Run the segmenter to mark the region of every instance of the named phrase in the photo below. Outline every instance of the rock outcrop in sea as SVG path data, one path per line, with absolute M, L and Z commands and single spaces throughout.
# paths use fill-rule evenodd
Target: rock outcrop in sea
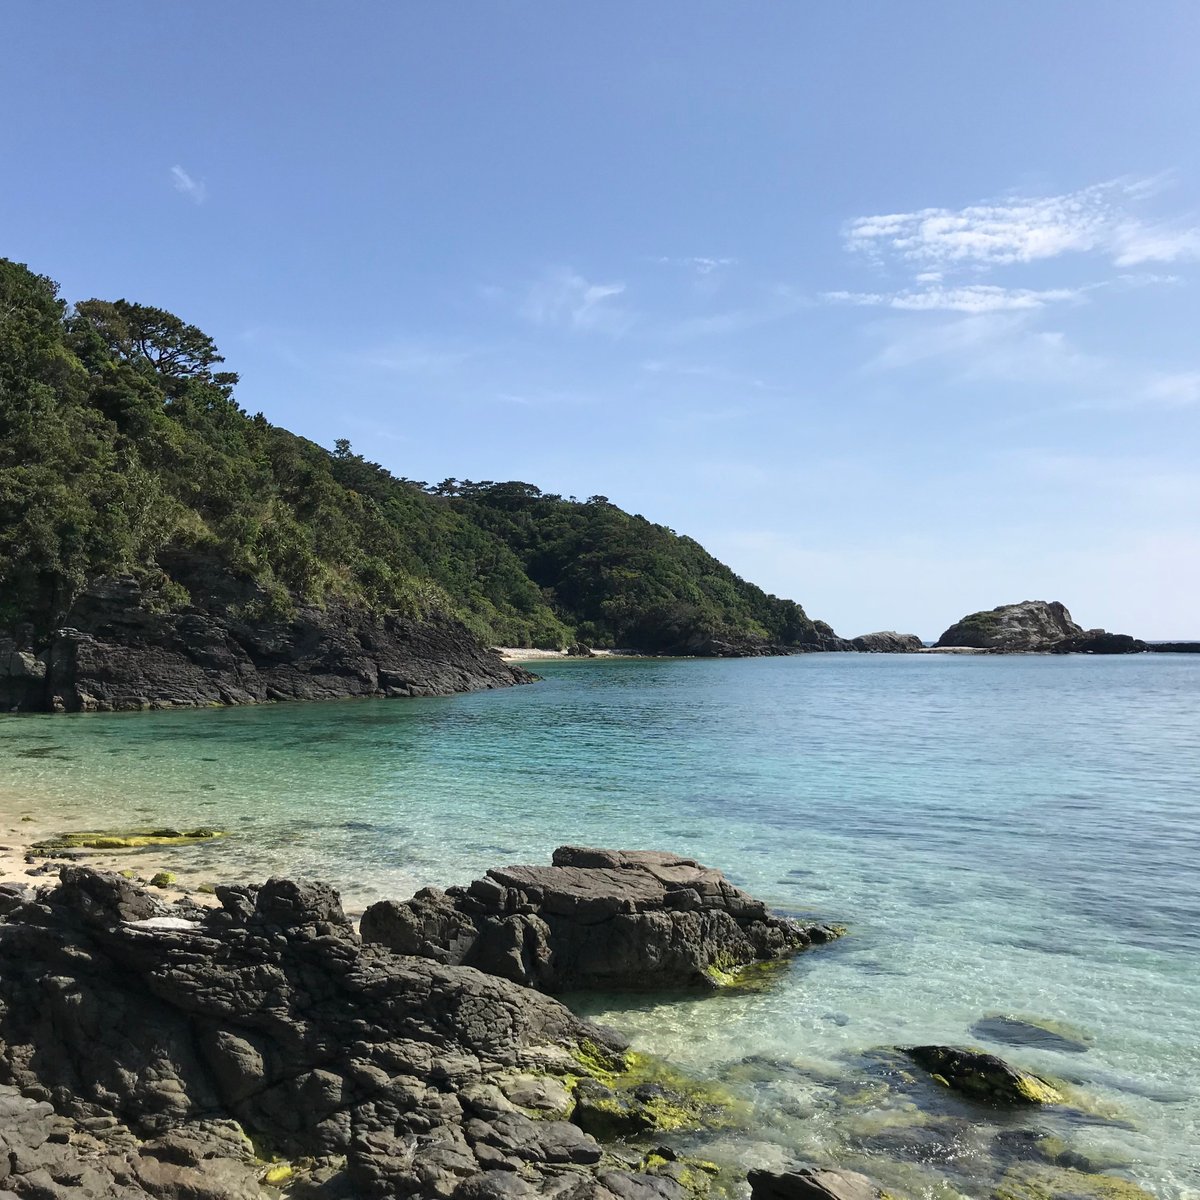
M 935 644 L 935 648 L 974 648 L 1000 653 L 1023 652 L 1123 654 L 1145 652 L 1148 648 L 1145 643 L 1126 635 L 1113 634 L 1101 629 L 1085 630 L 1074 621 L 1064 604 L 1057 601 L 1025 601 L 967 615 L 944 632 Z
M 649 990 L 725 986 L 737 982 L 740 971 L 752 964 L 775 960 L 840 936 L 840 927 L 816 923 L 806 924 L 772 915 L 766 906 L 729 882 L 720 871 L 671 854 L 563 846 L 554 852 L 551 866 L 517 866 L 490 870 L 466 887 L 422 890 L 411 901 L 381 901 L 364 912 L 360 932 L 367 943 L 380 943 L 403 955 L 415 955 L 454 965 L 465 964 L 542 991 L 601 990 Z
M 148 602 L 134 577 L 100 579 L 79 597 L 63 624 L 42 642 L 30 634 L 0 640 L 0 711 L 104 711 L 370 696 L 388 697 L 441 695 L 531 682 L 535 677 L 482 645 L 460 622 L 447 618 L 422 621 L 374 614 L 347 606 L 301 607 L 286 615 L 269 615 L 233 579 L 219 575 L 208 580 L 206 608 L 164 613 Z
M 920 651 L 924 648 L 924 643 L 917 634 L 901 634 L 894 631 L 881 631 L 858 636 L 852 639 L 852 646 L 856 651 L 872 653 L 908 653 Z

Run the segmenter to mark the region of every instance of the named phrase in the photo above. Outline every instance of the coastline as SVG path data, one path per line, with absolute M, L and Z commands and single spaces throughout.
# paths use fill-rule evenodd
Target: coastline
M 592 658 L 624 658 L 639 659 L 655 657 L 632 650 L 620 649 L 593 649 L 587 654 L 573 654 L 566 650 L 555 650 L 535 648 L 507 647 L 492 647 L 503 661 L 517 663 L 550 660 L 562 660 L 569 659 L 582 661 Z

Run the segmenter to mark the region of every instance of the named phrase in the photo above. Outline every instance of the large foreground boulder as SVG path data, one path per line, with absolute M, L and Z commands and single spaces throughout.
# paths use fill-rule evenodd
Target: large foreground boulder
M 685 1188 L 669 1174 L 620 1168 L 580 1126 L 565 1119 L 564 1082 L 547 1112 L 526 1111 L 505 1096 L 506 1086 L 522 1099 L 540 1081 L 553 1092 L 553 1079 L 577 1085 L 593 1069 L 614 1087 L 627 1056 L 618 1037 L 577 1018 L 552 998 L 467 967 L 401 957 L 381 945 L 363 945 L 329 886 L 274 879 L 259 887 L 221 887 L 216 911 L 166 905 L 124 880 L 83 867 L 63 867 L 60 885 L 38 891 L 8 889 L 0 922 L 0 1195 L 45 1199 L 70 1196 L 214 1200 L 279 1194 L 268 1189 L 291 1179 L 312 1189 L 303 1194 L 364 1198 L 424 1196 L 443 1200 L 569 1196 L 571 1200 L 683 1200 Z
M 739 970 L 753 963 L 778 959 L 836 937 L 842 931 L 836 926 L 802 923 L 772 915 L 764 904 L 728 882 L 720 871 L 668 853 L 607 850 L 564 845 L 554 852 L 552 866 L 516 866 L 492 870 L 466 887 L 424 890 L 408 902 L 383 901 L 368 908 L 360 921 L 363 939 L 408 955 L 418 955 L 448 964 L 464 964 L 549 993 L 579 989 L 642 990 L 717 987 L 737 982 Z

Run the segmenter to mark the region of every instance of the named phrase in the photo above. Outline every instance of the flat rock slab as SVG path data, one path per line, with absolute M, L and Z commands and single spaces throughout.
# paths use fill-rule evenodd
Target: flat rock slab
M 805 924 L 772 914 L 765 904 L 730 883 L 721 872 L 690 859 L 660 851 L 626 851 L 564 845 L 554 852 L 552 865 L 522 865 L 493 869 L 466 887 L 424 890 L 408 902 L 385 901 L 369 907 L 361 921 L 363 940 L 449 964 L 464 964 L 543 991 L 680 989 L 736 984 L 739 970 L 752 964 L 778 959 L 839 936 L 841 928 L 823 924 Z

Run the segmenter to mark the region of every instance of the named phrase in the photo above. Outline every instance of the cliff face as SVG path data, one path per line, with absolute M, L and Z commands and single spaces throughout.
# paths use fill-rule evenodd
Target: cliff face
M 1085 632 L 1071 617 L 1069 612 L 1061 602 L 1026 601 L 1018 604 L 1000 606 L 992 610 L 970 614 L 945 631 L 936 643 L 937 647 L 969 647 L 1009 651 L 1030 651 L 1047 650 L 1062 641 L 1081 637 Z
M 346 606 L 300 607 L 287 616 L 248 618 L 252 606 L 216 603 L 206 610 L 158 611 L 132 576 L 97 580 L 75 603 L 62 626 L 40 641 L 29 635 L 0 640 L 0 711 L 101 711 L 367 696 L 432 696 L 526 683 L 535 678 L 484 647 L 462 624 L 448 618 L 423 621 L 376 615 Z M 226 590 L 236 595 L 236 585 L 226 577 Z

